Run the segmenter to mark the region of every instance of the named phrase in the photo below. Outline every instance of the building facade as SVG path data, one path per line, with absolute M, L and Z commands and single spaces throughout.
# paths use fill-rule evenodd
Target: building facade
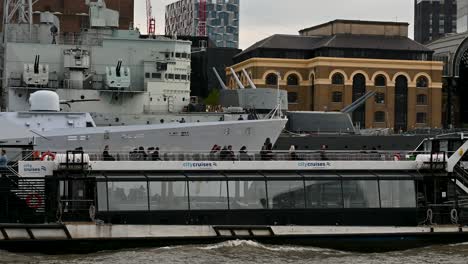
M 238 48 L 239 44 L 239 0 L 206 0 L 206 32 L 209 38 L 219 47 Z M 199 26 L 200 0 L 180 0 L 166 6 L 165 23 L 165 35 L 197 36 Z
M 415 40 L 421 43 L 426 43 L 437 39 L 444 36 L 449 33 L 457 33 L 457 0 L 415 0 L 415 9 L 414 28 Z M 466 2 L 466 0 L 462 0 L 461 2 Z
M 274 35 L 253 45 L 234 58 L 236 64 L 232 66 L 239 74 L 243 68 L 247 70 L 257 87 L 275 87 L 279 84 L 280 88 L 288 91 L 289 111 L 340 111 L 370 91 L 375 91 L 376 95 L 369 99 L 352 114 L 354 123 L 363 128 L 390 128 L 401 131 L 424 127 L 441 127 L 442 63 L 431 60 L 432 51 L 408 38 L 408 23 L 352 21 L 338 20 L 304 30 L 298 35 Z M 236 84 L 230 72 L 226 70 L 229 86 L 235 90 Z M 248 83 L 244 77 L 240 74 L 242 82 Z
M 36 11 L 43 12 L 48 11 L 55 14 L 60 20 L 61 32 L 68 33 L 76 33 L 81 31 L 81 30 L 89 27 L 89 8 L 84 0 L 80 1 L 74 0 L 39 0 L 33 6 L 33 10 Z M 110 9 L 118 11 L 120 15 L 119 20 L 120 29 L 129 29 L 133 24 L 134 18 L 134 0 L 105 0 L 106 6 Z M 3 0 L 0 0 L 0 14 L 3 15 Z
M 460 33 L 467 32 L 468 30 L 468 1 L 464 0 L 457 0 L 457 32 Z

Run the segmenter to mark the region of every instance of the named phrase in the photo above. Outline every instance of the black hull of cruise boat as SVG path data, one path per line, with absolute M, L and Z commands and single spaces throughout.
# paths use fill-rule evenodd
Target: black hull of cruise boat
M 339 250 L 353 252 L 361 252 L 366 253 L 396 251 L 435 245 L 452 244 L 463 243 L 468 241 L 468 233 L 408 233 L 400 234 L 363 234 L 315 235 L 311 234 L 307 235 L 298 235 L 275 237 L 258 237 L 240 236 L 231 238 L 215 237 L 153 238 L 129 238 L 85 239 L 75 240 L 71 239 L 63 240 L 8 240 L 0 241 L 0 249 L 13 252 L 39 253 L 52 255 L 63 254 L 85 254 L 108 250 L 132 249 L 137 248 L 153 248 L 177 246 L 190 245 L 194 246 L 215 244 L 235 240 L 244 240 L 253 241 L 267 245 L 283 245 L 313 247 Z

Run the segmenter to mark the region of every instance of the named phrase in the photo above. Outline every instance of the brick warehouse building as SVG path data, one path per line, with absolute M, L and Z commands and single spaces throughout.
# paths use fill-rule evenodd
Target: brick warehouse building
M 89 23 L 89 18 L 84 14 L 88 14 L 88 7 L 85 0 L 38 0 L 33 6 L 33 11 L 44 11 L 57 12 L 61 23 L 61 31 L 66 33 L 75 32 L 80 32 L 82 28 L 87 28 Z M 128 29 L 134 20 L 134 0 L 104 0 L 108 8 L 118 11 L 120 14 L 120 29 Z M 3 15 L 3 0 L 0 0 L 1 3 L 0 8 L 0 15 Z
M 442 103 L 442 62 L 432 61 L 432 51 L 408 38 L 408 23 L 337 20 L 300 31 L 300 35 L 274 35 L 255 44 L 236 56 L 233 68 L 239 75 L 243 68 L 247 70 L 258 87 L 277 87 L 277 72 L 280 73 L 279 86 L 288 91 L 289 111 L 339 111 L 371 90 L 376 90 L 376 95 L 353 113 L 353 120 L 356 124 L 366 128 L 392 128 L 397 131 L 423 127 L 441 127 Z M 236 89 L 236 84 L 229 71 L 226 71 L 229 86 Z M 247 85 L 247 80 L 241 78 Z

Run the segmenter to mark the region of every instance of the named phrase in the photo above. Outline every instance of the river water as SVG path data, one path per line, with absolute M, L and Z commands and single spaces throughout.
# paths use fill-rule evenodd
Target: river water
M 79 263 L 105 263 L 120 264 L 135 263 L 139 264 L 152 263 L 162 264 L 169 263 L 213 264 L 226 263 L 250 263 L 254 264 L 265 263 L 269 264 L 284 263 L 300 264 L 305 263 L 333 264 L 340 263 L 358 263 L 362 264 L 375 263 L 381 264 L 394 263 L 402 264 L 455 263 L 468 263 L 468 243 L 452 245 L 436 246 L 395 252 L 366 254 L 362 253 L 355 253 L 308 247 L 284 246 L 269 246 L 250 241 L 232 241 L 213 245 L 172 247 L 134 250 L 108 251 L 85 255 L 65 255 L 51 256 L 35 254 L 20 254 L 0 251 L 0 263 L 39 263 L 43 264 L 56 263 L 74 264 Z

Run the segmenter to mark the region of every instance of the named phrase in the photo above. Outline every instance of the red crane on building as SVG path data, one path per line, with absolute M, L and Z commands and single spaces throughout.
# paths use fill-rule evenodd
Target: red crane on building
M 207 22 L 207 4 L 206 0 L 199 0 L 199 6 L 198 15 L 199 19 L 197 36 L 207 36 L 207 25 L 206 20 Z
M 146 2 L 147 20 L 147 28 L 148 34 L 152 36 L 155 35 L 156 24 L 155 23 L 155 19 L 152 14 L 152 7 L 151 0 L 147 0 Z

